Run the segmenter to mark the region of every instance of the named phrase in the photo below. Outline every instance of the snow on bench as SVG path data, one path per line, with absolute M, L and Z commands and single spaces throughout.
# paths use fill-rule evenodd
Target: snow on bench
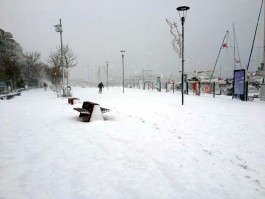
M 79 117 L 88 121 L 89 122 L 96 120 L 104 120 L 103 113 L 109 112 L 110 110 L 106 108 L 100 107 L 100 105 L 96 103 L 87 101 L 84 101 L 82 107 L 83 108 L 72 108 L 75 110 L 79 112 L 80 113 Z
M 19 96 L 22 94 L 19 92 L 17 93 L 12 93 L 1 95 L 0 94 L 0 98 L 1 100 L 6 99 L 11 99 L 15 96 Z

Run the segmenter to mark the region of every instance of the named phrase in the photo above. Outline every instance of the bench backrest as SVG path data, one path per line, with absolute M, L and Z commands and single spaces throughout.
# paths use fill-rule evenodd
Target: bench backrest
M 87 101 L 84 101 L 82 107 L 84 109 L 88 110 L 90 112 L 94 111 L 93 110 L 94 105 L 99 105 L 96 103 L 91 102 Z

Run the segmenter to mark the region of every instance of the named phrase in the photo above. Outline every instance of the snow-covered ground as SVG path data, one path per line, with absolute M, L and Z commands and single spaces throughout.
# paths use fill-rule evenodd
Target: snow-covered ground
M 80 97 L 81 103 L 73 105 L 69 105 L 66 98 L 57 98 L 54 92 L 37 89 L 26 91 L 12 100 L 0 100 L 0 199 L 140 199 L 236 199 L 265 198 L 265 103 L 258 101 L 245 102 L 222 96 L 217 97 L 185 95 L 185 105 L 181 106 L 181 93 L 169 93 L 125 88 L 125 94 L 120 87 L 103 89 L 103 94 L 98 94 L 97 88 L 85 88 L 73 87 L 73 97 Z M 81 122 L 78 117 L 79 113 L 72 107 L 81 107 L 83 101 L 98 102 L 102 107 L 110 108 L 111 112 L 104 114 L 105 121 L 97 121 L 89 123 Z

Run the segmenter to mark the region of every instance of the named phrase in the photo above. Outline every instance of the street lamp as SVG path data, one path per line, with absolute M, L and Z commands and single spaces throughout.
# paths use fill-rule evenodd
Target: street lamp
M 101 82 L 101 76 L 100 71 L 101 73 L 101 67 L 98 67 L 98 81 Z
M 121 52 L 122 56 L 122 62 L 123 76 L 123 94 L 124 92 L 124 56 L 126 51 L 124 50 L 119 51 Z
M 107 61 L 106 60 L 107 68 L 107 87 L 109 90 L 108 83 L 108 66 L 109 62 Z
M 56 32 L 60 32 L 61 49 L 61 54 L 60 65 L 62 69 L 62 81 L 61 85 L 62 83 L 61 88 L 63 84 L 64 86 L 64 74 L 63 59 L 63 49 L 62 34 L 63 30 L 62 29 L 61 19 L 60 18 L 60 23 L 58 25 L 54 25 L 55 29 Z M 61 89 L 60 87 L 60 91 L 61 93 Z M 63 91 L 64 93 L 64 88 Z
M 182 58 L 182 105 L 184 105 L 184 25 L 187 12 L 190 8 L 191 7 L 186 6 L 182 6 L 175 9 L 178 10 L 179 14 L 181 18 L 182 30 L 182 43 L 181 47 L 182 53 L 181 52 Z
M 88 66 L 88 86 L 89 84 L 89 79 L 90 81 L 89 76 L 89 68 L 90 66 L 88 64 L 87 68 Z

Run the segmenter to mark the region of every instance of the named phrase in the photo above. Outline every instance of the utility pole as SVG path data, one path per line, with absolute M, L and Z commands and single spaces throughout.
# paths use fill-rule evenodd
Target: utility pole
M 263 6 L 264 14 L 264 41 L 263 56 L 263 80 L 262 82 L 264 85 L 265 81 L 265 6 Z
M 124 50 L 119 51 L 121 52 L 122 56 L 122 62 L 123 76 L 123 94 L 124 92 L 124 56 L 126 51 Z
M 109 62 L 107 61 L 106 60 L 107 68 L 107 89 L 109 89 L 108 82 L 108 66 Z
M 88 68 L 88 85 L 89 83 L 89 65 L 87 66 Z
M 101 82 L 101 76 L 100 71 L 101 73 L 101 67 L 98 67 L 98 81 Z
M 182 58 L 182 105 L 184 105 L 184 28 L 185 18 L 187 13 L 187 10 L 191 9 L 190 8 L 190 7 L 186 6 L 180 6 L 182 7 L 178 7 L 177 9 L 181 18 L 182 32 L 182 43 L 181 48 L 182 46 L 181 50 L 182 50 L 181 54 Z
M 235 47 L 236 43 L 235 40 L 236 42 L 235 33 L 235 27 L 233 22 L 233 40 L 234 38 L 233 45 L 233 57 L 234 55 L 233 60 L 234 66 L 234 70 L 236 70 L 236 57 L 235 59 L 236 55 L 235 57 L 235 51 L 236 45 Z
M 63 59 L 63 47 L 62 34 L 63 30 L 62 29 L 61 18 L 60 20 L 59 23 L 60 21 L 59 25 L 54 25 L 55 29 L 56 27 L 55 31 L 60 33 L 61 50 L 61 53 L 60 66 L 62 70 L 62 79 L 61 84 L 60 88 L 61 86 L 59 93 L 61 93 L 61 89 L 63 89 L 63 94 L 64 92 L 64 74 Z
M 60 23 L 61 29 L 60 34 L 61 48 L 61 61 L 62 75 L 63 78 L 62 81 L 63 95 L 64 93 L 64 74 L 63 59 L 63 47 L 62 34 L 62 30 L 63 32 L 62 27 L 61 20 L 60 18 Z

